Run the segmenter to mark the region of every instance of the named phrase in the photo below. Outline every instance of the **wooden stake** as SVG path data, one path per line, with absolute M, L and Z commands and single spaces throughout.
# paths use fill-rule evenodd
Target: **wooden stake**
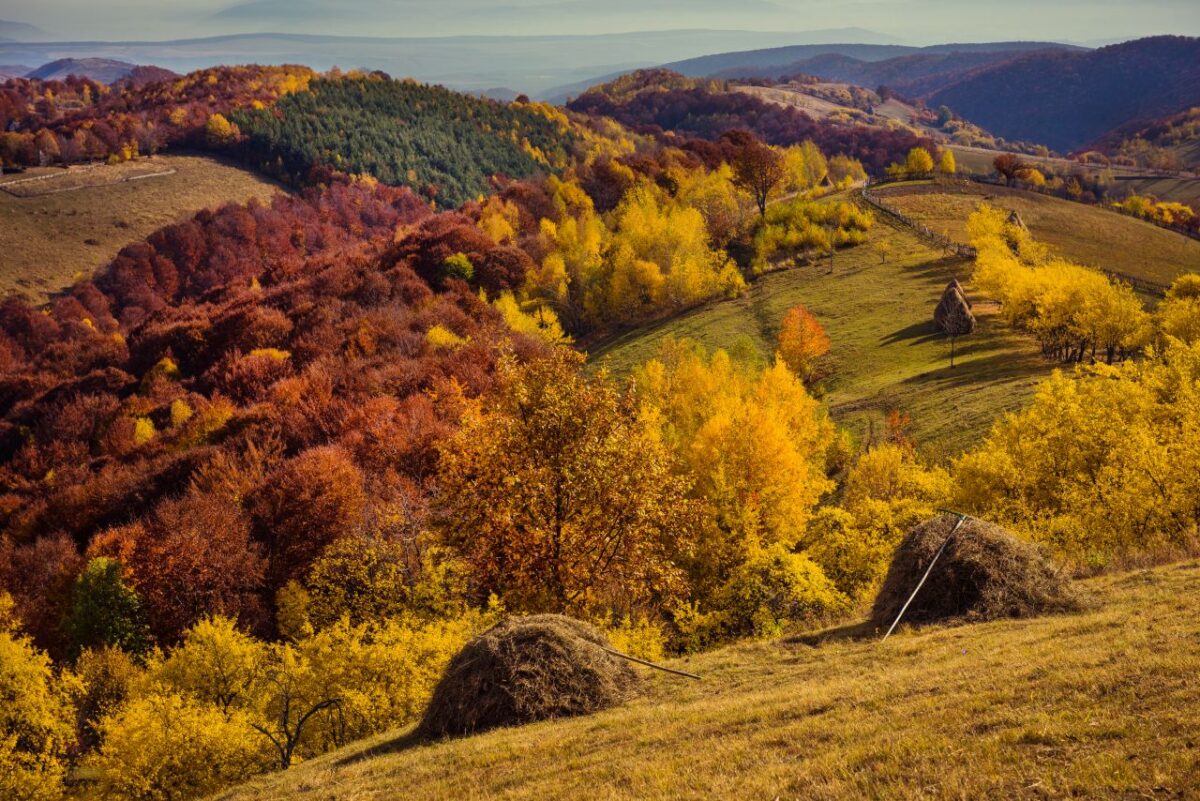
M 701 676 L 667 667 L 623 653 L 604 646 L 598 646 L 604 651 L 612 655 L 658 670 L 697 680 L 702 680 Z

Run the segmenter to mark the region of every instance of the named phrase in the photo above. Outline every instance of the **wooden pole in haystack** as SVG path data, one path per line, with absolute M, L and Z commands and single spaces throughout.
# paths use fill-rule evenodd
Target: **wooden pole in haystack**
M 969 515 L 948 510 L 937 510 L 958 515 L 958 519 L 950 533 L 934 555 L 928 567 L 914 590 L 905 603 L 894 621 L 880 642 L 883 643 L 894 631 L 910 605 L 928 578 L 933 568 L 955 534 Z
M 701 676 L 660 665 L 649 661 L 638 658 L 604 646 L 598 646 L 604 651 L 614 656 L 661 671 L 697 680 L 702 680 Z

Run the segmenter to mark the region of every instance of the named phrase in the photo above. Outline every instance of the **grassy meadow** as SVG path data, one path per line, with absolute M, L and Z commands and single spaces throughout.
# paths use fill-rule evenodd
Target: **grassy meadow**
M 971 263 L 930 248 L 906 229 L 878 218 L 867 244 L 838 252 L 830 275 L 828 260 L 767 275 L 753 283 L 744 298 L 713 303 L 625 335 L 590 350 L 591 363 L 624 376 L 655 355 L 666 338 L 691 338 L 711 348 L 723 348 L 741 358 L 762 363 L 772 358 L 782 318 L 789 308 L 801 303 L 819 319 L 833 343 L 825 364 L 828 374 L 818 387 L 836 420 L 862 435 L 883 430 L 883 419 L 894 408 L 912 416 L 912 432 L 928 456 L 938 458 L 959 453 L 985 433 L 999 413 L 1019 408 L 1050 369 L 1031 340 L 1009 328 L 995 313 L 995 307 L 972 295 L 979 324 L 976 334 L 958 340 L 955 367 L 949 367 L 950 343 L 933 328 L 932 313 L 948 280 L 957 276 L 971 295 Z M 892 247 L 885 263 L 875 246 L 885 239 Z
M 1079 263 L 1166 285 L 1181 273 L 1200 270 L 1200 242 L 1140 220 L 1108 210 L 1026 191 L 983 185 L 950 186 L 925 182 L 911 182 L 882 188 L 876 191 L 888 204 L 959 242 L 967 242 L 966 220 L 981 202 L 1019 213 L 1035 238 L 1052 246 L 1060 255 Z
M 1195 799 L 1200 786 L 1199 645 L 1194 622 L 1200 614 L 1200 562 L 1190 562 L 1082 582 L 1090 607 L 1073 615 L 901 631 L 884 644 L 854 628 L 788 641 L 750 642 L 669 663 L 705 677 L 698 682 L 648 672 L 646 693 L 624 706 L 585 718 L 535 724 L 432 745 L 415 743 L 404 729 L 361 742 L 280 774 L 264 776 L 217 797 L 222 801 L 380 801 L 387 799 L 815 799 L 870 798 L 977 799 Z
M 4 176 L 4 183 L 38 175 L 53 175 L 45 180 L 16 183 L 0 190 L 0 295 L 21 291 L 36 302 L 86 276 L 112 259 L 123 246 L 142 240 L 158 228 L 184 218 L 201 209 L 229 202 L 245 202 L 252 198 L 267 200 L 279 189 L 277 185 L 249 171 L 209 157 L 186 155 L 160 155 L 122 164 L 65 170 L 55 168 L 32 170 L 20 176 Z

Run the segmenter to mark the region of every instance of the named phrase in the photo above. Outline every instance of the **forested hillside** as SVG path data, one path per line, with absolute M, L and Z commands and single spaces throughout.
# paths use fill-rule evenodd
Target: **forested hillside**
M 137 160 L 141 146 L 192 143 L 254 162 L 304 185 L 296 194 L 201 211 L 125 248 L 99 272 L 40 304 L 13 295 L 0 302 L 0 698 L 0 798 L 191 801 L 415 720 L 462 645 L 505 615 L 560 614 L 591 622 L 621 650 L 653 659 L 855 618 L 875 594 L 905 533 L 946 505 L 989 519 L 1045 550 L 1063 577 L 1173 557 L 1197 548 L 1200 440 L 1200 276 L 1181 275 L 1153 310 L 1125 286 L 1052 253 L 1017 220 L 983 207 L 969 221 L 980 296 L 947 279 L 960 260 L 927 267 L 911 234 L 901 254 L 856 192 L 871 170 L 909 177 L 954 172 L 954 157 L 904 132 L 829 123 L 675 75 L 639 75 L 590 94 L 572 114 L 535 104 L 499 105 L 373 74 L 318 76 L 301 68 L 228 68 L 143 87 L 105 91 L 89 81 L 5 85 L 5 160 Z M 648 324 L 736 305 L 763 276 L 803 271 L 806 279 L 893 261 L 915 303 L 953 303 L 955 327 L 877 330 L 857 341 L 970 339 L 990 297 L 1015 335 L 968 371 L 939 370 L 951 397 L 971 393 L 995 374 L 1028 378 L 1027 357 L 1080 368 L 1074 377 L 1057 374 L 954 459 L 925 459 L 904 408 L 861 436 L 836 425 L 824 387 L 832 341 L 822 320 L 861 304 L 752 307 L 755 341 L 666 339 L 620 376 L 587 368 L 586 347 Z M 908 381 L 901 370 L 877 363 L 876 380 Z
M 746 94 L 726 91 L 720 83 L 685 78 L 666 69 L 634 73 L 588 91 L 571 102 L 568 107 L 575 112 L 611 117 L 632 128 L 656 131 L 670 131 L 687 136 L 715 139 L 733 127 L 748 130 L 770 144 L 785 145 L 810 140 L 827 153 L 844 155 L 859 159 L 873 174 L 881 174 L 888 164 L 903 160 L 907 152 L 918 145 L 932 146 L 908 131 L 874 128 L 861 125 L 816 121 L 798 109 L 776 105 Z
M 321 78 L 305 67 L 220 67 L 175 78 L 145 83 L 135 76 L 114 86 L 73 76 L 65 80 L 13 80 L 0 87 L 0 163 L 16 166 L 70 164 L 101 160 L 124 161 L 175 146 L 220 151 L 300 187 L 325 180 L 334 172 L 369 175 L 389 185 L 406 185 L 449 208 L 490 191 L 492 177 L 522 178 L 562 169 L 579 138 L 562 114 L 529 104 L 503 104 L 409 81 L 394 81 L 381 74 L 339 74 Z
M 1200 38 L 1162 36 L 1143 39 L 1085 52 L 1049 52 L 1030 55 L 984 71 L 931 94 L 927 99 L 931 106 L 946 105 L 964 117 L 1005 138 L 1042 142 L 1056 150 L 1069 151 L 1087 145 L 1111 130 L 1138 120 L 1151 120 L 1200 104 Z
M 564 167 L 574 135 L 548 117 L 519 104 L 503 104 L 409 81 L 393 81 L 379 75 L 324 79 L 312 82 L 307 91 L 290 95 L 269 108 L 240 110 L 231 118 L 245 136 L 236 147 L 246 158 L 294 180 L 304 178 L 316 166 L 372 176 L 387 184 L 411 186 L 451 208 L 489 191 L 491 177 L 527 178 L 539 172 Z

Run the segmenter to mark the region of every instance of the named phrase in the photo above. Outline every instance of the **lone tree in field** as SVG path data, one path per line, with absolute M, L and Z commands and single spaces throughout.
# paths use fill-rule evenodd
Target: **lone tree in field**
M 783 319 L 778 340 L 778 354 L 792 371 L 805 383 L 811 382 L 815 376 L 817 360 L 829 352 L 832 343 L 825 331 L 816 318 L 802 306 L 798 305 L 789 310 Z
M 928 150 L 922 147 L 914 147 L 908 153 L 906 158 L 905 169 L 909 177 L 913 177 L 926 176 L 933 172 L 934 162 L 932 157 Z
M 969 335 L 974 332 L 976 327 L 976 320 L 958 282 L 954 280 L 946 288 L 934 312 L 934 321 L 937 328 L 951 339 L 951 351 L 950 366 L 954 367 L 955 345 L 957 337 Z
M 1009 153 L 1005 153 L 995 157 L 993 161 L 993 165 L 997 173 L 1003 177 L 1007 185 L 1011 185 L 1021 172 L 1025 171 L 1028 167 L 1017 155 Z
M 776 150 L 758 141 L 750 141 L 743 144 L 733 158 L 734 183 L 752 194 L 760 211 L 760 216 L 765 217 L 766 208 L 771 193 L 783 180 L 786 172 L 783 158 Z

